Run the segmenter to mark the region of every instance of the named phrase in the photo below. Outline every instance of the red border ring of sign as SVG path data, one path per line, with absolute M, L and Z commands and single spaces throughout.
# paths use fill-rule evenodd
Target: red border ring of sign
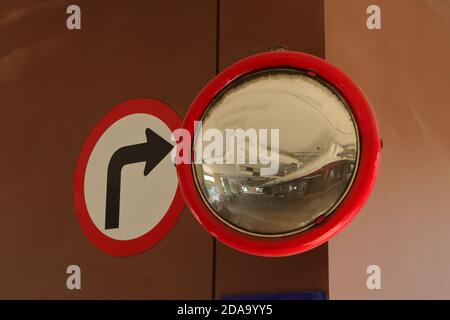
M 172 132 L 180 126 L 181 120 L 174 110 L 167 105 L 155 99 L 146 99 L 145 98 L 128 100 L 118 105 L 108 112 L 97 124 L 84 143 L 79 157 L 76 166 L 74 177 L 74 191 L 73 195 L 76 214 L 81 225 L 82 229 L 91 242 L 97 247 L 107 253 L 116 256 L 129 256 L 138 254 L 148 249 L 156 244 L 163 239 L 177 221 L 184 207 L 184 200 L 180 188 L 179 183 L 171 205 L 165 215 L 157 225 L 145 234 L 137 238 L 129 240 L 118 240 L 108 237 L 97 228 L 90 217 L 86 206 L 84 190 L 84 179 L 87 164 L 93 149 L 100 138 L 107 129 L 117 121 L 128 115 L 139 113 L 145 113 L 156 117 L 160 119 L 169 127 Z
M 283 67 L 295 68 L 313 72 L 335 86 L 349 105 L 354 115 L 359 128 L 360 142 L 360 161 L 357 175 L 346 197 L 336 210 L 322 222 L 309 230 L 295 235 L 277 238 L 257 237 L 238 232 L 220 221 L 208 208 L 197 190 L 190 164 L 177 164 L 177 170 L 181 189 L 188 206 L 202 226 L 215 237 L 222 242 L 242 252 L 263 256 L 285 256 L 300 253 L 316 247 L 327 241 L 349 224 L 367 200 L 375 181 L 380 159 L 381 141 L 376 120 L 371 108 L 364 95 L 355 83 L 344 73 L 324 60 L 307 54 L 287 51 L 279 51 L 259 54 L 246 58 L 230 66 L 210 81 L 195 98 L 183 122 L 182 127 L 190 132 L 194 138 L 194 121 L 200 120 L 205 110 L 217 94 L 231 82 L 244 75 L 264 69 Z

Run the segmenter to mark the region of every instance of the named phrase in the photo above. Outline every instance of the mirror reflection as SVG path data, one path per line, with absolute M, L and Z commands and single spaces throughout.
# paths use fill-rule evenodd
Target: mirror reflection
M 319 216 L 331 214 L 340 203 L 351 185 L 358 166 L 359 148 L 358 131 L 352 115 L 342 97 L 323 80 L 298 70 L 286 69 L 272 69 L 262 71 L 240 78 L 224 89 L 205 111 L 202 120 L 202 133 L 214 128 L 227 138 L 227 130 L 234 129 L 244 133 L 241 143 L 230 143 L 229 139 L 220 140 L 224 147 L 220 154 L 208 155 L 208 146 L 198 134 L 194 139 L 195 152 L 204 152 L 201 163 L 193 164 L 193 170 L 197 185 L 204 200 L 218 218 L 239 231 L 259 236 L 280 236 L 297 233 L 312 227 Z M 213 156 L 229 160 L 234 157 L 233 161 L 210 161 Z M 236 161 L 240 152 L 245 155 L 244 161 Z M 252 152 L 258 155 L 256 161 L 251 156 Z M 277 160 L 276 165 L 269 162 Z

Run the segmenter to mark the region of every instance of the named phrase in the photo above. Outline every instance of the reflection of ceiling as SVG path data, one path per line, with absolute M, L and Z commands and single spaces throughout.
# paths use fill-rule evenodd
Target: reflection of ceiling
M 312 174 L 318 171 L 325 166 L 337 161 L 344 160 L 355 160 L 353 153 L 351 158 L 344 155 L 343 148 L 335 144 L 331 144 L 325 153 L 323 153 L 313 158 L 309 161 L 299 166 L 286 165 L 280 164 L 280 169 L 277 175 L 258 177 L 258 175 L 255 176 L 255 172 L 259 173 L 259 165 L 225 165 L 221 164 L 203 165 L 203 170 L 206 174 L 211 175 L 218 173 L 222 176 L 234 181 L 240 181 L 242 182 L 250 178 L 254 180 L 258 179 L 258 185 L 266 187 L 298 179 Z
M 303 74 L 279 71 L 274 74 L 264 74 L 249 80 L 229 90 L 209 109 L 203 120 L 203 132 L 211 128 L 219 129 L 225 135 L 225 129 L 279 129 L 279 168 L 278 173 L 271 176 L 259 177 L 261 164 L 230 165 L 220 164 L 203 165 L 203 171 L 209 175 L 218 174 L 233 181 L 249 185 L 269 186 L 297 179 L 312 174 L 327 165 L 340 160 L 355 160 L 357 152 L 357 134 L 351 115 L 343 102 L 330 89 L 319 82 Z M 245 145 L 245 153 L 267 147 L 248 140 Z M 266 141 L 271 141 L 269 136 Z
M 208 111 L 208 115 L 204 120 L 203 129 L 214 128 L 225 130 L 227 128 L 264 128 L 268 129 L 275 128 L 280 129 L 280 145 L 282 150 L 289 152 L 313 151 L 331 139 L 339 144 L 355 143 L 355 130 L 351 116 L 342 101 L 328 88 L 307 76 L 296 74 L 279 74 L 259 77 L 234 88 L 227 93 Z
M 329 147 L 326 153 L 324 153 L 304 165 L 304 166 L 293 172 L 284 176 L 278 177 L 274 177 L 275 179 L 271 180 L 262 186 L 268 186 L 301 178 L 309 175 L 318 171 L 323 167 L 327 165 L 336 161 L 342 160 L 342 157 L 338 156 L 338 155 L 343 149 L 339 146 L 333 143 Z

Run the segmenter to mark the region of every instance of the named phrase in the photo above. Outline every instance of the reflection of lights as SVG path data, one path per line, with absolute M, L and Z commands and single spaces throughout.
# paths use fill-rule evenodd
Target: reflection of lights
M 210 200 L 214 202 L 214 201 L 218 201 L 220 200 L 220 196 L 218 191 L 214 186 L 209 188 L 208 187 L 208 191 Z
M 209 175 L 204 175 L 204 180 L 208 181 L 213 182 L 215 181 L 213 177 Z

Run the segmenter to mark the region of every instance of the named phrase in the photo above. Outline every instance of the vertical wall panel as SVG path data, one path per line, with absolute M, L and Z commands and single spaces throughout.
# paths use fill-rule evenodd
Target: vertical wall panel
M 281 45 L 286 46 L 291 50 L 302 51 L 324 57 L 324 30 L 323 1 L 313 0 L 282 0 L 278 1 L 260 0 L 243 1 L 233 0 L 221 0 L 219 8 L 219 65 L 221 69 L 247 56 L 266 51 L 273 45 Z M 326 244 L 312 251 L 299 255 L 283 258 L 264 258 L 243 254 L 218 243 L 216 255 L 216 284 L 215 297 L 219 298 L 226 294 L 261 293 L 312 290 L 328 290 L 328 261 Z
M 450 2 L 443 0 L 375 0 L 326 0 L 326 58 L 346 71 L 362 87 L 372 104 L 377 115 L 384 143 L 379 178 L 372 195 L 362 212 L 348 228 L 329 243 L 330 274 L 330 298 L 384 299 L 399 298 L 450 298 L 450 252 L 447 247 L 450 242 L 450 201 L 449 192 L 450 170 L 450 128 L 448 121 L 450 94 L 449 88 L 450 80 Z M 382 30 L 370 31 L 366 28 L 366 8 L 372 4 L 378 4 L 382 11 Z M 366 267 L 373 264 L 380 265 L 382 273 L 382 290 L 368 290 L 366 286 Z
M 96 0 L 76 1 L 82 12 L 82 31 L 70 31 L 66 29 L 66 7 L 73 1 L 24 1 L 0 4 L 0 143 L 2 147 L 0 165 L 0 208 L 2 231 L 0 235 L 0 298 L 126 298 L 211 298 L 212 241 L 186 209 L 168 237 L 150 251 L 138 256 L 125 258 L 111 257 L 96 249 L 83 234 L 75 217 L 72 201 L 72 179 L 75 163 L 84 140 L 97 121 L 110 109 L 124 100 L 139 97 L 155 97 L 171 105 L 182 117 L 199 89 L 215 74 L 215 21 L 216 1 L 118 1 Z M 80 265 L 82 272 L 82 291 L 66 290 L 66 267 L 71 264 Z

